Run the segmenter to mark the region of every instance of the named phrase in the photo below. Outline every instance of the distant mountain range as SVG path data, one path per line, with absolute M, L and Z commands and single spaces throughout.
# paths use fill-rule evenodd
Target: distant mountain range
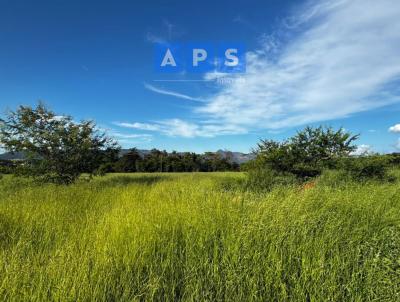
M 26 157 L 25 156 L 23 152 L 5 152 L 7 153 L 0 154 L 0 160 L 22 160 Z
M 255 155 L 251 153 L 249 154 L 238 152 L 234 152 L 223 150 L 219 150 L 214 153 L 217 153 L 221 155 L 221 156 L 225 158 L 229 158 L 234 162 L 240 164 L 244 163 L 255 158 Z M 1 154 L 0 155 L 0 160 L 22 160 L 26 157 L 25 156 L 23 152 L 9 152 Z M 144 156 L 152 151 L 150 150 L 138 150 L 139 153 L 143 156 Z M 129 149 L 121 149 L 120 154 L 121 156 L 129 152 Z M 180 153 L 184 153 L 182 152 L 177 152 Z
M 220 150 L 219 150 L 216 152 L 220 154 L 224 157 L 231 157 L 231 160 L 236 163 L 241 164 L 246 162 L 255 158 L 255 156 L 253 153 L 245 154 L 247 153 L 235 152 Z

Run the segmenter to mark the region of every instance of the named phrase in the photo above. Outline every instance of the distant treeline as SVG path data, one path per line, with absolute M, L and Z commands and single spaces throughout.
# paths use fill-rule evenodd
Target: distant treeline
M 105 152 L 97 171 L 98 174 L 118 172 L 124 173 L 135 172 L 205 172 L 228 171 L 239 171 L 240 165 L 233 161 L 233 156 L 230 156 L 229 152 L 225 152 L 224 155 L 219 153 L 209 152 L 202 154 L 187 152 L 174 152 L 170 153 L 153 148 L 148 154 L 144 154 L 134 148 L 121 156 L 118 150 L 109 150 Z M 0 160 L 0 173 L 14 173 L 19 167 L 24 165 L 24 160 Z M 83 171 L 89 173 L 92 171 Z
M 239 164 L 235 163 L 229 153 L 222 155 L 218 153 L 208 152 L 204 154 L 199 154 L 187 152 L 181 153 L 175 152 L 169 153 L 161 150 L 153 149 L 147 154 L 141 154 L 135 147 L 121 157 L 117 156 L 112 157 L 99 168 L 101 173 L 120 172 L 203 172 L 226 171 L 238 171 L 240 167 Z
M 97 172 L 98 174 L 109 173 L 153 172 L 206 172 L 229 171 L 246 171 L 253 170 L 255 165 L 257 165 L 257 160 L 252 160 L 240 165 L 234 161 L 227 151 L 224 155 L 217 152 L 208 152 L 204 154 L 200 154 L 189 152 L 175 152 L 170 153 L 156 149 L 152 149 L 149 153 L 144 154 L 135 148 L 133 148 L 121 156 L 118 151 L 105 154 Z M 7 174 L 16 172 L 19 166 L 24 166 L 24 160 L 0 160 L 0 173 Z M 393 154 L 373 155 L 374 158 L 393 166 L 400 166 L 400 153 L 391 153 Z

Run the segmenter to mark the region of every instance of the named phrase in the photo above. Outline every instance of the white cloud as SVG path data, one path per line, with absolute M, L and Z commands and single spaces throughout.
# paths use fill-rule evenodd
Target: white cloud
M 400 46 L 400 0 L 323 0 L 318 2 L 311 1 L 293 13 L 291 17 L 284 20 L 283 27 L 270 35 L 261 37 L 264 41 L 261 47 L 247 53 L 247 72 L 242 75 L 231 75 L 233 79 L 241 78 L 241 81 L 228 81 L 226 85 L 220 86 L 215 94 L 203 99 L 205 103 L 197 104 L 193 111 L 203 120 L 197 124 L 176 118 L 132 128 L 156 131 L 169 135 L 189 137 L 196 136 L 210 136 L 243 133 L 253 130 L 274 130 L 348 117 L 353 114 L 400 102 L 400 93 L 392 88 L 400 78 L 400 61 L 398 57 Z M 201 101 L 201 99 L 146 84 L 146 88 L 154 92 L 194 101 Z M 216 73 L 209 73 L 204 76 L 205 80 L 215 79 L 224 75 Z
M 131 128 L 149 131 L 153 131 L 160 132 L 166 135 L 171 136 L 177 136 L 189 138 L 198 136 L 201 137 L 213 137 L 219 135 L 226 135 L 242 133 L 246 133 L 246 130 L 237 126 L 233 125 L 222 125 L 208 124 L 205 122 L 201 124 L 192 123 L 184 121 L 180 119 L 169 119 L 150 124 L 151 123 L 131 123 L 115 122 L 114 124 L 121 127 Z
M 139 129 L 149 131 L 158 131 L 160 130 L 159 126 L 155 125 L 156 124 L 142 123 L 136 123 L 138 122 L 133 123 L 119 122 L 114 122 L 113 124 L 117 126 L 126 128 Z
M 138 139 L 136 138 L 143 139 L 148 139 L 152 137 L 152 135 L 148 134 L 126 134 L 117 132 L 113 132 L 112 134 L 111 132 L 111 136 L 118 138 L 125 139 Z
M 172 91 L 155 87 L 155 86 L 148 84 L 144 84 L 145 88 L 156 93 L 172 96 L 183 99 L 188 100 L 199 102 L 202 102 L 201 99 L 193 97 L 187 95 Z
M 133 145 L 141 145 L 141 144 L 150 142 L 153 140 L 153 136 L 149 134 L 129 134 L 121 133 L 116 131 L 112 131 L 112 132 L 108 134 L 115 139 L 119 144 L 124 146 Z
M 126 133 L 118 131 L 114 128 L 112 128 L 105 126 L 97 126 L 97 129 L 102 132 L 106 133 L 108 137 L 110 137 L 117 141 L 118 143 L 129 144 L 140 144 L 144 142 L 148 142 L 152 141 L 153 137 L 153 135 L 152 134 L 144 133 Z M 118 126 L 119 126 L 119 123 L 113 123 Z M 127 128 L 133 128 L 131 127 L 124 127 Z M 130 125 L 129 122 L 128 125 Z
M 199 136 L 199 126 L 193 123 L 189 123 L 181 120 L 179 119 L 173 119 L 169 120 L 161 121 L 159 125 L 164 133 L 170 136 L 174 136 L 189 137 Z
M 398 133 L 400 133 L 400 124 L 397 124 L 389 128 L 389 132 Z
M 357 149 L 353 152 L 351 154 L 356 156 L 372 154 L 373 152 L 373 148 L 369 145 L 364 144 L 357 146 Z
M 245 81 L 233 81 L 209 99 L 207 104 L 196 108 L 196 112 L 207 115 L 224 123 L 243 126 L 247 128 L 276 129 L 346 117 L 358 112 L 369 110 L 399 101 L 399 96 L 391 94 L 386 86 L 400 76 L 400 60 L 398 60 L 398 50 L 400 46 L 400 2 L 396 0 L 375 1 L 371 0 L 337 1 L 330 0 L 309 8 L 299 14 L 297 26 L 306 24 L 308 28 L 285 46 L 277 59 L 270 59 L 268 49 L 261 49 L 247 53 L 247 73 L 243 76 Z

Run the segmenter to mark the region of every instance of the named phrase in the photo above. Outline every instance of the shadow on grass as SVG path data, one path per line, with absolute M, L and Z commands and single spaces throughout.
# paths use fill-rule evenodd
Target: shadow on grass
M 132 184 L 151 185 L 158 182 L 165 180 L 169 179 L 168 178 L 167 176 L 153 175 L 137 175 L 131 174 L 133 175 L 124 175 L 112 176 L 108 178 L 99 180 L 99 183 L 103 186 L 126 186 Z

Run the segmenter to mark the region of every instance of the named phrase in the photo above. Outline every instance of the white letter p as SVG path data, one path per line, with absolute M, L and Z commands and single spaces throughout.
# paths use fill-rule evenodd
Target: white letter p
M 207 56 L 207 54 L 206 50 L 202 49 L 193 49 L 193 66 L 198 66 L 198 62 L 206 60 Z

